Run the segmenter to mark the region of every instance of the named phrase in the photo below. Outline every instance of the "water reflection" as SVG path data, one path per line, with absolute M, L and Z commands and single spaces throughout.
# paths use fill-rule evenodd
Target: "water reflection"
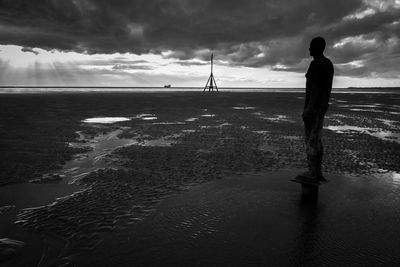
M 214 117 L 217 115 L 213 114 L 204 114 L 199 116 L 203 117 Z
M 106 124 L 110 124 L 118 122 L 127 121 L 131 120 L 129 119 L 131 118 L 123 117 L 95 117 L 93 118 L 88 118 L 84 120 L 82 120 L 82 122 L 87 123 L 93 123 Z
M 380 113 L 384 113 L 384 111 L 380 110 L 372 109 L 368 109 L 356 108 L 353 108 L 349 109 L 350 111 L 363 112 L 371 112 Z
M 394 123 L 395 125 L 397 122 L 393 120 L 383 119 L 379 119 L 380 118 L 376 119 L 376 120 L 380 121 L 384 124 L 390 127 L 395 127 Z
M 89 147 L 92 149 L 86 153 L 78 154 L 73 160 L 69 161 L 64 165 L 62 170 L 55 174 L 65 177 L 64 181 L 74 183 L 87 174 L 92 171 L 103 168 L 112 166 L 111 162 L 104 160 L 110 152 L 119 147 L 130 145 L 137 143 L 137 141 L 132 139 L 119 138 L 118 135 L 122 133 L 122 130 L 118 129 L 107 134 L 101 135 L 96 136 L 93 140 L 85 140 L 85 143 L 79 142 L 73 143 L 70 145 L 77 147 Z M 81 139 L 77 141 L 82 141 Z
M 370 135 L 386 141 L 391 141 L 395 142 L 400 143 L 400 133 L 397 133 L 389 131 L 382 131 L 378 129 L 363 127 L 354 126 L 348 125 L 343 125 L 339 126 L 327 126 L 323 128 L 334 131 L 338 133 L 355 132 L 357 132 Z
M 231 108 L 234 108 L 232 109 L 239 110 L 252 110 L 256 109 L 256 107 L 246 106 L 236 106 Z
M 192 118 L 185 119 L 186 122 L 193 122 L 199 119 L 195 117 L 194 117 Z
M 286 115 L 275 115 L 271 117 L 259 117 L 265 120 L 268 120 L 272 122 L 287 122 L 294 123 L 296 122 L 292 120 Z
M 155 114 L 141 113 L 143 114 L 139 114 L 131 118 L 134 119 L 149 120 L 157 120 L 158 118 Z

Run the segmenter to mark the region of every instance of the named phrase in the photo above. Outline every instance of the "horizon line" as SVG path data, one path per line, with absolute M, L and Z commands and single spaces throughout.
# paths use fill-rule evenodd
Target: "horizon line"
M 0 89 L 5 88 L 117 88 L 135 89 L 144 88 L 153 88 L 169 90 L 174 88 L 179 89 L 191 88 L 196 89 L 204 89 L 204 87 L 196 86 L 176 86 L 172 87 L 154 86 L 86 86 L 53 86 L 49 85 L 43 86 L 13 85 L 0 85 Z M 220 89 L 303 89 L 306 87 L 217 87 Z M 333 87 L 332 90 L 337 89 L 377 89 L 381 88 L 386 89 L 400 89 L 400 85 L 398 86 L 382 86 L 360 87 L 356 87 L 352 86 L 346 87 Z

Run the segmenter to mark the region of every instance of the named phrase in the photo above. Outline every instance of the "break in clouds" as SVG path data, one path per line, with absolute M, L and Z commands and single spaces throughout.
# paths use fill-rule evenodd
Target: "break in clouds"
M 395 67 L 400 65 L 400 0 L 263 0 L 125 0 L 102 1 L 97 0 L 0 0 L 0 44 L 21 45 L 25 52 L 37 53 L 33 48 L 95 54 L 126 53 L 143 54 L 152 53 L 175 59 L 185 65 L 193 59 L 208 60 L 211 50 L 220 62 L 239 66 L 260 67 L 267 66 L 274 70 L 304 72 L 308 61 L 308 45 L 311 38 L 317 35 L 324 36 L 328 42 L 327 53 L 336 64 L 337 74 L 356 77 L 372 76 L 377 75 L 390 78 L 400 77 Z M 127 65 L 120 64 L 115 67 L 121 69 L 132 68 Z

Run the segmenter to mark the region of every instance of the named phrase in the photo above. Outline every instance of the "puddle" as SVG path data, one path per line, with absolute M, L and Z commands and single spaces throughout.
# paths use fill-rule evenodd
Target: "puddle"
M 145 146 L 149 146 L 166 147 L 171 146 L 177 143 L 177 140 L 173 139 L 182 135 L 180 134 L 174 134 L 176 135 L 166 136 L 158 139 L 148 140 L 144 140 L 138 143 L 136 143 L 136 145 Z
M 130 118 L 134 119 L 149 120 L 157 120 L 158 118 L 155 114 L 143 113 L 141 114 L 139 114 L 133 117 Z
M 176 134 L 162 137 L 162 138 L 150 140 L 143 140 L 137 141 L 136 138 L 129 139 L 123 138 L 118 138 L 118 135 L 122 133 L 121 128 L 104 135 L 100 135 L 86 143 L 73 143 L 72 145 L 81 147 L 88 146 L 92 148 L 92 150 L 83 154 L 78 154 L 75 158 L 64 165 L 62 170 L 49 175 L 55 175 L 61 177 L 64 182 L 69 183 L 75 183 L 85 176 L 87 174 L 93 171 L 104 168 L 112 168 L 113 166 L 112 162 L 104 160 L 112 151 L 120 147 L 131 145 L 150 146 L 158 146 L 162 147 L 166 146 L 170 146 L 178 142 L 174 139 L 180 136 L 180 134 Z
M 394 125 L 398 122 L 397 121 L 385 119 L 375 119 L 390 127 L 397 127 Z
M 268 120 L 274 122 L 286 122 L 295 123 L 295 121 L 291 120 L 288 116 L 284 115 L 275 115 L 272 117 L 259 117 L 265 120 Z
M 192 118 L 185 119 L 186 122 L 193 122 L 199 119 L 195 117 L 194 117 Z
M 151 124 L 155 125 L 183 125 L 187 123 L 184 122 L 155 122 Z
M 90 172 L 99 169 L 106 168 L 112 168 L 114 162 L 103 159 L 116 148 L 134 144 L 146 146 L 170 146 L 178 141 L 171 139 L 180 136 L 180 134 L 173 135 L 154 140 L 146 140 L 140 143 L 135 139 L 118 138 L 118 135 L 124 130 L 120 129 L 106 134 L 99 135 L 92 139 L 87 140 L 82 133 L 78 131 L 79 137 L 76 142 L 70 143 L 70 146 L 79 147 L 89 147 L 92 149 L 86 153 L 82 153 L 66 163 L 61 170 L 48 174 L 43 176 L 43 180 L 40 179 L 34 183 L 13 184 L 0 187 L 0 212 L 2 217 L 0 221 L 0 236 L 9 234 L 23 236 L 20 232 L 24 231 L 19 224 L 14 224 L 21 214 L 28 213 L 32 210 L 44 209 L 48 205 L 61 197 L 63 198 L 88 190 L 83 186 L 77 185 L 76 182 Z M 39 235 L 36 242 L 40 245 L 44 242 Z M 32 247 L 32 242 L 28 239 L 27 244 Z
M 100 117 L 88 118 L 84 120 L 81 121 L 85 123 L 104 124 L 110 124 L 118 122 L 127 121 L 128 121 L 132 119 L 151 120 L 156 120 L 159 118 L 153 114 L 142 113 L 144 114 L 139 114 L 133 117 Z
M 144 117 L 140 119 L 144 120 L 156 120 L 159 118 L 155 117 Z
M 213 114 L 204 114 L 199 116 L 203 117 L 214 117 L 217 115 Z
M 378 178 L 382 178 L 387 179 L 393 184 L 398 185 L 400 185 L 400 173 L 392 171 L 390 171 L 383 169 L 377 169 L 378 173 L 379 171 Z
M 118 122 L 127 121 L 131 120 L 130 118 L 124 117 L 93 117 L 95 118 L 90 118 L 83 120 L 82 121 L 82 122 L 87 123 L 91 123 L 106 124 L 110 124 Z
M 95 170 L 107 167 L 113 167 L 108 163 L 102 160 L 113 150 L 119 147 L 125 146 L 138 143 L 137 141 L 132 139 L 118 138 L 118 135 L 123 131 L 119 129 L 103 135 L 99 135 L 85 143 L 79 142 L 71 143 L 72 146 L 79 147 L 90 147 L 93 149 L 85 153 L 76 155 L 74 159 L 68 162 L 64 165 L 62 170 L 56 172 L 49 175 L 57 175 L 61 177 L 64 182 L 69 183 L 74 183 L 87 174 Z M 82 141 L 81 137 L 79 141 Z
M 335 117 L 348 118 L 348 116 L 341 114 L 333 114 L 329 116 L 325 116 L 328 117 Z
M 393 184 L 400 185 L 400 173 L 394 172 L 389 172 L 388 174 L 392 180 L 393 182 Z
M 371 112 L 380 113 L 384 113 L 385 111 L 380 110 L 368 109 L 354 108 L 350 108 L 352 109 L 348 109 L 351 111 L 362 112 Z
M 256 107 L 246 106 L 234 106 L 236 107 L 232 107 L 232 109 L 239 110 L 252 110 L 256 109 Z
M 353 104 L 343 105 L 338 105 L 338 107 L 343 108 L 348 108 L 346 107 L 351 108 L 376 108 L 380 106 L 382 104 L 376 103 L 378 104 L 355 104 L 351 105 Z
M 338 133 L 355 132 L 357 132 L 367 134 L 378 138 L 382 140 L 395 142 L 400 143 L 400 133 L 396 133 L 388 131 L 381 131 L 378 129 L 362 127 L 347 125 L 344 125 L 340 126 L 327 126 L 323 128 L 334 131 Z

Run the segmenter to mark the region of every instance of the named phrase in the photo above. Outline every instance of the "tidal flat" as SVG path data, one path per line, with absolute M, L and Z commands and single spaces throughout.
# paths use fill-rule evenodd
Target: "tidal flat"
M 222 92 L 218 93 L 186 92 L 155 93 L 60 93 L 27 95 L 21 94 L 1 94 L 0 99 L 0 209 L 0 238 L 8 238 L 26 243 L 3 263 L 10 266 L 66 264 L 79 264 L 86 254 L 93 253 L 116 235 L 132 231 L 153 215 L 164 201 L 205 183 L 234 176 L 275 172 L 296 172 L 306 168 L 304 152 L 301 113 L 304 101 L 301 93 Z M 397 187 L 400 170 L 400 139 L 399 94 L 333 94 L 324 125 L 323 140 L 325 151 L 323 166 L 325 173 L 347 175 L 361 183 L 365 177 L 385 180 Z M 32 249 L 33 244 L 38 244 L 38 248 Z M 4 194 L 11 191 L 19 194 Z M 137 259 L 141 263 L 147 260 Z

